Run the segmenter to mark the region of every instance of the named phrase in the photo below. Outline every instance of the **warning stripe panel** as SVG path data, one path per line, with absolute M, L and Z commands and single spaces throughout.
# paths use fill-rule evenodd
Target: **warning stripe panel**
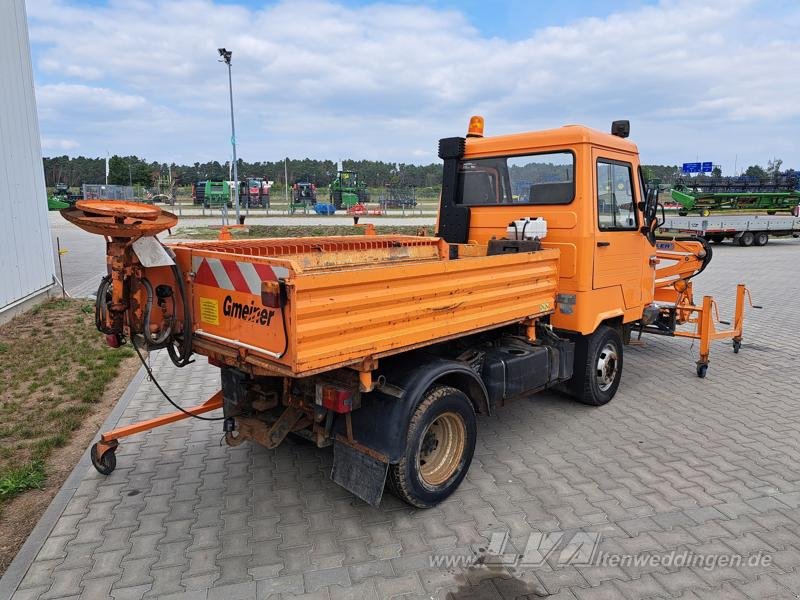
M 219 287 L 212 271 L 207 262 L 203 259 L 195 269 L 195 283 L 206 285 L 214 287 Z
M 287 277 L 289 273 L 288 269 L 281 267 L 272 267 L 266 264 L 234 261 L 222 259 L 193 256 L 192 267 L 195 273 L 195 282 L 201 284 L 228 290 L 259 295 L 261 294 L 261 282 L 266 281 L 274 281 L 281 277 Z
M 252 292 L 247 280 L 243 276 L 239 266 L 235 261 L 221 260 L 223 268 L 231 283 L 233 289 L 237 291 L 248 293 L 256 293 Z

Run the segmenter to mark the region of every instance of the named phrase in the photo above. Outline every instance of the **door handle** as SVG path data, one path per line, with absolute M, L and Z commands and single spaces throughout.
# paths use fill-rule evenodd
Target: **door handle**
M 610 246 L 610 242 L 606 241 L 598 241 L 596 245 L 598 246 L 596 247 L 605 247 Z

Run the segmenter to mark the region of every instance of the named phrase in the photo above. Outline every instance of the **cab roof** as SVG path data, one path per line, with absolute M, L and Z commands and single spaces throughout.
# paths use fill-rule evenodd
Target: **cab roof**
M 581 125 L 566 125 L 560 128 L 530 132 L 486 137 L 471 137 L 466 139 L 465 157 L 472 157 L 494 155 L 502 155 L 570 148 L 582 144 L 588 144 L 627 153 L 638 154 L 637 145 L 627 139 Z

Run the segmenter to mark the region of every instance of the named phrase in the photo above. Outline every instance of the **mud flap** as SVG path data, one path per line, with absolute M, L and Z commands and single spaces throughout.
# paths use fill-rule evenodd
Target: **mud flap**
M 336 483 L 372 506 L 378 506 L 381 500 L 388 471 L 388 464 L 336 440 L 334 444 L 334 458 L 331 479 Z

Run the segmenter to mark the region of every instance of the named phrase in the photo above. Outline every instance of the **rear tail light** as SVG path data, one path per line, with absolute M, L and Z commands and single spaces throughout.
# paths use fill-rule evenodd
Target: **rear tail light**
M 357 396 L 356 391 L 352 389 L 348 389 L 326 384 L 316 384 L 316 404 L 324 407 L 336 413 L 346 413 L 350 412 L 356 408 Z
M 261 298 L 262 303 L 265 307 L 272 308 L 282 308 L 282 291 L 280 281 L 262 281 Z

